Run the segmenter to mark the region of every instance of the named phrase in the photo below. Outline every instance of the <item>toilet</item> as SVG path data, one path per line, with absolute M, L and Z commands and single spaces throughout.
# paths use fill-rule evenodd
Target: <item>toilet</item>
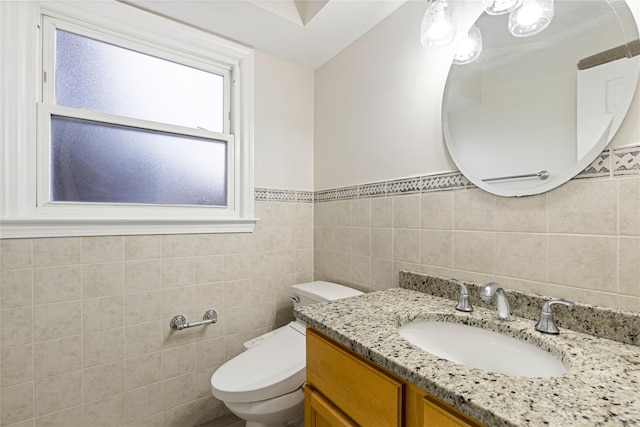
M 246 420 L 246 427 L 298 427 L 303 425 L 304 411 L 304 396 L 303 387 L 306 376 L 305 364 L 306 364 L 305 324 L 299 321 L 293 321 L 284 326 L 246 343 L 247 350 L 223 364 L 211 377 L 211 389 L 213 396 L 222 401 L 236 416 Z M 360 295 L 362 292 L 338 284 L 322 281 L 292 285 L 294 307 Z

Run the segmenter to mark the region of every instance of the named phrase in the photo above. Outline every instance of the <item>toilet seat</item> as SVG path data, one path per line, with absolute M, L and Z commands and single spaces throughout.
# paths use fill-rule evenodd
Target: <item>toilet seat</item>
M 304 325 L 297 322 L 292 322 L 279 329 L 269 338 L 245 351 L 227 362 L 216 371 L 211 378 L 211 389 L 214 396 L 223 402 L 253 402 L 269 399 L 287 394 L 301 387 L 305 381 L 305 374 L 306 354 Z

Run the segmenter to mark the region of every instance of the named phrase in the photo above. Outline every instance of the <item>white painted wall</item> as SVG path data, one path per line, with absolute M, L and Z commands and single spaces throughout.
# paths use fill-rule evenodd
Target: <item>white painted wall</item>
M 281 60 L 256 50 L 255 55 L 255 130 L 254 139 L 255 187 L 260 188 L 314 191 L 313 170 L 314 118 L 313 114 L 314 104 L 314 73 L 312 69 Z
M 453 55 L 453 48 L 434 51 L 423 48 L 419 42 L 420 22 L 426 6 L 425 2 L 411 0 L 316 71 L 315 86 L 315 189 L 319 190 L 427 174 L 457 170 L 447 152 L 441 130 L 441 100 L 450 62 Z M 630 112 L 610 146 L 637 144 L 640 139 L 640 90 L 637 90 Z M 468 28 L 476 18 L 479 11 L 479 2 L 454 2 L 459 28 Z M 630 0 L 629 3 L 637 19 L 640 0 Z
M 426 2 L 410 1 L 404 5 L 316 71 L 315 92 L 315 189 L 319 190 L 417 175 L 429 172 L 456 170 L 446 151 L 440 125 L 441 100 L 449 64 L 453 54 L 450 50 L 428 51 L 419 42 L 420 23 L 426 7 Z

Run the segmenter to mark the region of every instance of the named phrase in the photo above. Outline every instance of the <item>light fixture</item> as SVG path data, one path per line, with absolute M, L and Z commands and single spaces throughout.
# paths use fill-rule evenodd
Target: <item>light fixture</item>
M 508 13 L 514 10 L 519 7 L 523 0 L 482 0 L 482 6 L 484 10 L 487 14 L 494 15 L 500 15 Z
M 448 0 L 430 0 L 422 20 L 420 36 L 422 45 L 428 48 L 446 46 L 452 42 L 456 33 L 456 29 L 454 20 L 453 11 Z
M 527 37 L 538 33 L 545 29 L 550 23 L 554 15 L 554 0 L 524 0 L 521 6 L 509 14 L 508 27 L 511 34 L 517 37 Z
M 477 59 L 482 51 L 483 46 L 482 43 L 482 36 L 479 28 L 474 24 L 470 29 L 466 36 L 461 39 L 458 45 L 458 49 L 454 57 L 453 62 L 454 64 L 461 65 L 467 64 Z

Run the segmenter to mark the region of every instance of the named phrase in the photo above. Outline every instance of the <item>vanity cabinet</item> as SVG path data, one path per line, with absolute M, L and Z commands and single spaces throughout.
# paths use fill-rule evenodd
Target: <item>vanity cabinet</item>
M 307 384 L 305 388 L 305 426 L 310 427 L 376 426 L 385 427 L 479 427 L 483 425 L 413 385 L 405 382 L 313 329 L 308 327 L 306 338 L 306 360 Z
M 308 329 L 306 355 L 307 389 L 311 389 L 311 396 L 314 392 L 321 394 L 326 399 L 325 406 L 332 406 L 336 413 L 343 415 L 355 424 L 340 423 L 324 425 L 337 426 L 349 425 L 402 427 L 403 383 L 344 348 L 326 338 L 312 329 Z M 305 415 L 310 416 L 316 413 L 326 414 L 312 406 L 311 411 Z M 322 405 L 312 398 L 310 403 L 318 408 Z M 313 421 L 309 418 L 304 425 L 313 426 Z

